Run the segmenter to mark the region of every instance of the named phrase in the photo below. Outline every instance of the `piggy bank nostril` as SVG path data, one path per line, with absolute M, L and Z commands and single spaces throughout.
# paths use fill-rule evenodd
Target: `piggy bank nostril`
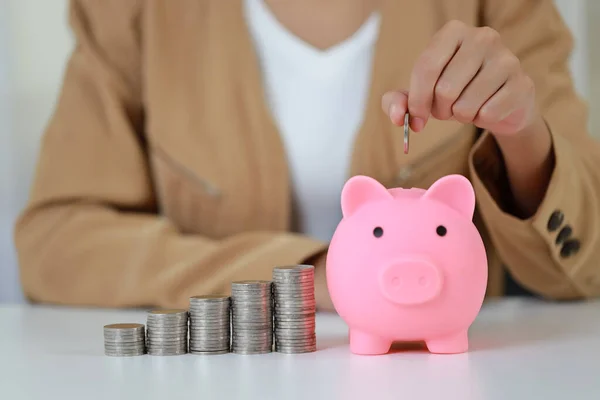
M 398 277 L 394 277 L 392 280 L 392 285 L 396 287 L 400 285 L 400 279 Z
M 418 284 L 421 286 L 426 286 L 427 284 L 427 278 L 423 276 L 421 276 L 418 280 Z

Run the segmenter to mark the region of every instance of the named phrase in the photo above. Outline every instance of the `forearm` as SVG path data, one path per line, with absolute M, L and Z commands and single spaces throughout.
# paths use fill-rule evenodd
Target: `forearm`
M 233 280 L 271 279 L 273 266 L 297 263 L 324 248 L 322 244 L 306 237 L 280 232 L 248 232 L 218 240 L 198 235 L 183 235 L 166 219 L 142 213 L 125 214 L 99 205 L 64 204 L 56 206 L 39 207 L 29 206 L 15 227 L 16 244 L 21 266 L 21 273 L 24 290 L 28 298 L 37 302 L 108 307 L 158 306 L 172 308 L 185 307 L 191 295 L 227 293 Z
M 542 118 L 538 117 L 529 127 L 514 135 L 494 135 L 503 157 L 507 176 L 515 203 L 519 213 L 518 217 L 528 218 L 534 214 L 543 200 L 551 178 L 555 163 L 551 136 L 547 126 Z

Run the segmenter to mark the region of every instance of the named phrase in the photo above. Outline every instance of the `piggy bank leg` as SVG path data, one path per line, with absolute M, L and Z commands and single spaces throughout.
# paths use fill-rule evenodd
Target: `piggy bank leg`
M 355 354 L 366 355 L 378 355 L 387 353 L 391 347 L 392 342 L 388 340 L 360 331 L 351 329 L 349 333 L 350 347 L 351 352 Z
M 468 338 L 467 331 L 463 331 L 456 334 L 430 340 L 426 340 L 426 345 L 428 349 L 431 353 L 444 354 L 449 354 L 462 353 L 468 351 Z

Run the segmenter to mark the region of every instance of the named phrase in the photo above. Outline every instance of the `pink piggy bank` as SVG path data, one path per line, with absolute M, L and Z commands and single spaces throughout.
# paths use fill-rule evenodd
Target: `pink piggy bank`
M 427 190 L 415 188 L 408 189 L 396 188 L 388 190 L 376 180 L 365 176 L 356 176 L 347 181 L 341 195 L 342 218 L 330 243 L 326 264 L 327 285 L 334 307 L 349 327 L 350 350 L 355 354 L 374 355 L 387 353 L 394 341 L 424 341 L 430 353 L 460 353 L 468 351 L 468 330 L 478 314 L 484 300 L 487 281 L 487 257 L 482 239 L 472 220 L 475 207 L 475 193 L 468 179 L 460 175 L 449 175 L 438 180 Z

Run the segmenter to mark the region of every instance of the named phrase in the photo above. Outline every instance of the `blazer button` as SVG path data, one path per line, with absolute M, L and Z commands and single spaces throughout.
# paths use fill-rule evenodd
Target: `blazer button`
M 553 212 L 549 218 L 548 222 L 547 227 L 550 232 L 556 231 L 562 224 L 564 220 L 564 215 L 561 211 L 557 210 Z
M 556 238 L 556 244 L 558 245 L 566 241 L 567 239 L 571 237 L 572 233 L 572 228 L 568 225 L 567 225 L 560 230 Z
M 560 252 L 561 257 L 566 258 L 577 253 L 579 251 L 580 247 L 580 243 L 578 240 L 574 239 L 569 239 L 564 242 Z

